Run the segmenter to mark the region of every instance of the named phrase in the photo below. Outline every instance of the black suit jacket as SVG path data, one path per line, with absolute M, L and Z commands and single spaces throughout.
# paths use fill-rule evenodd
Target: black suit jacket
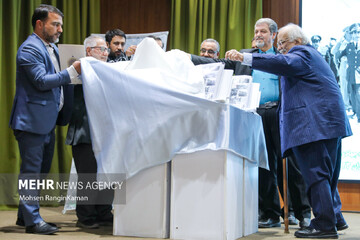
M 225 64 L 225 69 L 230 69 L 234 70 L 234 75 L 252 75 L 252 69 L 250 66 L 244 65 L 239 61 L 235 61 L 226 59 L 216 59 L 203 57 L 195 55 L 191 55 L 192 62 L 196 65 L 203 64 L 211 63 L 222 62 Z M 244 50 L 240 50 L 240 52 L 257 53 L 259 52 L 259 49 L 242 49 Z
M 82 85 L 76 85 L 74 89 L 74 106 L 73 110 L 69 124 L 68 130 L 65 143 L 69 145 L 76 145 L 82 143 L 92 144 L 91 143 L 90 130 L 89 126 L 88 117 L 85 104 Z

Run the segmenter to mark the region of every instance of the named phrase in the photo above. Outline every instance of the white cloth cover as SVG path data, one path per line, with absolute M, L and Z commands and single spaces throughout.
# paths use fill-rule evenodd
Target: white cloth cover
M 82 77 L 85 100 L 90 123 L 90 128 L 94 153 L 98 163 L 98 173 L 125 173 L 128 178 L 142 170 L 171 160 L 175 154 L 186 153 L 206 149 L 216 150 L 221 149 L 229 150 L 250 160 L 259 162 L 261 167 L 268 168 L 265 143 L 260 116 L 223 104 L 204 99 L 203 78 L 185 53 L 178 51 L 163 52 L 153 39 L 147 38 L 138 47 L 133 61 L 127 64 L 107 63 L 90 58 L 81 58 Z

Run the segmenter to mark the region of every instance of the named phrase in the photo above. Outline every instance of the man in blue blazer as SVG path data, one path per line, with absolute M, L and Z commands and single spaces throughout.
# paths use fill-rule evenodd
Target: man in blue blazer
M 348 227 L 341 213 L 341 203 L 337 187 L 341 164 L 341 138 L 352 135 L 352 133 L 340 91 L 333 73 L 318 51 L 309 45 L 309 41 L 299 26 L 293 24 L 289 24 L 279 30 L 278 41 L 278 51 L 283 54 L 273 55 L 239 53 L 235 50 L 231 50 L 226 53 L 226 57 L 233 60 L 240 60 L 243 64 L 252 66 L 252 68 L 282 76 L 281 81 L 282 96 L 279 116 L 280 120 L 281 148 L 284 157 L 291 151 L 295 156 L 307 186 L 307 191 L 314 216 L 309 227 L 295 232 L 295 236 L 301 238 L 338 238 L 337 230 L 342 230 Z
M 16 93 L 14 99 L 10 121 L 10 125 L 18 142 L 20 153 L 22 159 L 19 178 L 24 181 L 34 178 L 39 179 L 41 174 L 47 174 L 50 169 L 54 151 L 55 135 L 55 125 L 66 125 L 71 116 L 73 93 L 73 86 L 68 84 L 77 79 L 77 75 L 81 72 L 80 61 L 76 62 L 66 70 L 60 71 L 58 48 L 53 44 L 57 42 L 62 31 L 63 12 L 52 6 L 46 5 L 41 5 L 33 11 L 32 24 L 34 31 L 20 47 L 17 53 L 16 64 L 17 68 L 16 75 Z M 39 200 L 29 201 L 20 199 L 18 213 L 17 225 L 26 226 L 26 233 L 51 234 L 59 230 L 56 225 L 46 223 L 39 214 Z M 24 187 L 19 187 L 19 197 L 31 197 L 35 200 L 39 193 L 39 189 L 31 190 Z

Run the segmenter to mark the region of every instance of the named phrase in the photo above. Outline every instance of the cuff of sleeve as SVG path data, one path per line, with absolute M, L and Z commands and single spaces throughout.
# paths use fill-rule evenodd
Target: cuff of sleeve
M 252 62 L 253 58 L 251 53 L 243 53 L 244 55 L 244 59 L 242 63 L 243 65 L 252 66 Z
M 66 69 L 68 72 L 70 77 L 71 83 L 72 84 L 82 84 L 82 82 L 78 77 L 79 75 L 75 69 L 73 65 L 72 65 Z

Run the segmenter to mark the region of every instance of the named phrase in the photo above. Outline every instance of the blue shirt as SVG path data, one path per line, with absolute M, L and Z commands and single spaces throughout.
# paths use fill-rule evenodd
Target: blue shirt
M 254 84 L 255 83 L 260 83 L 260 89 L 261 93 L 260 104 L 263 104 L 270 101 L 279 101 L 279 79 L 277 75 L 272 74 L 257 70 L 253 70 L 252 75 Z M 268 54 L 275 54 L 274 48 L 273 47 L 268 50 L 268 51 L 264 52 L 259 49 L 259 53 Z

